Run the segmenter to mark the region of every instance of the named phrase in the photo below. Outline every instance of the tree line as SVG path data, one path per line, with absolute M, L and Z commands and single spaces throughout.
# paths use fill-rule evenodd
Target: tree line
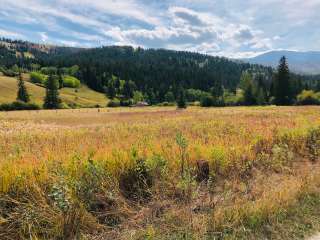
M 2 72 L 14 75 L 18 70 L 32 71 L 34 76 L 40 78 L 42 74 L 47 75 L 60 76 L 59 85 L 65 84 L 62 75 L 67 76 L 69 80 L 79 79 L 82 84 L 86 84 L 89 88 L 105 93 L 111 99 L 110 106 L 127 106 L 137 102 L 147 102 L 151 105 L 160 104 L 169 105 L 179 102 L 200 102 L 202 106 L 254 105 L 262 105 L 269 104 L 286 105 L 295 104 L 303 98 L 301 94 L 304 90 L 308 91 L 305 95 L 316 97 L 311 91 L 316 92 L 320 91 L 320 77 L 298 75 L 290 72 L 285 58 L 281 59 L 279 67 L 275 72 L 272 68 L 240 62 L 220 57 L 214 57 L 197 53 L 166 50 L 162 49 L 157 50 L 127 47 L 105 47 L 90 49 L 61 48 L 57 47 L 52 49 L 48 52 L 39 51 L 27 42 L 18 42 L 18 51 L 31 51 L 35 58 L 26 58 L 23 53 L 18 59 L 12 49 L 0 48 L 0 55 L 4 54 L 0 63 L 3 67 Z

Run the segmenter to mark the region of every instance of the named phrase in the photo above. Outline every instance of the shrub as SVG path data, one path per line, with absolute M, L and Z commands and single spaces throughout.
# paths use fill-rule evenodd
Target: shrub
M 31 72 L 30 77 L 31 82 L 34 83 L 41 84 L 45 84 L 46 80 L 47 80 L 47 76 L 41 73 L 37 72 Z
M 134 104 L 132 100 L 130 99 L 128 100 L 121 100 L 120 102 L 120 106 L 125 107 L 129 107 L 133 105 Z
M 56 67 L 44 67 L 42 68 L 41 69 L 41 73 L 47 75 L 51 75 L 49 74 L 53 75 L 57 74 L 57 70 L 58 71 Z
M 166 93 L 165 96 L 165 101 L 168 102 L 175 102 L 175 97 L 173 93 L 173 92 L 170 91 Z
M 310 157 L 312 161 L 316 161 L 319 158 L 320 154 L 320 128 L 316 128 L 310 130 L 307 137 L 307 141 L 306 145 L 310 155 Z
M 121 105 L 120 106 L 120 101 L 118 100 L 113 100 L 109 102 L 108 101 L 107 107 L 115 108 L 116 107 L 120 107 Z
M 297 104 L 300 105 L 319 105 L 320 103 L 320 92 L 318 93 L 313 92 L 315 91 L 309 90 L 303 90 L 297 97 Z
M 163 102 L 158 104 L 156 105 L 161 107 L 162 106 L 175 106 L 175 103 L 173 102 Z
M 243 102 L 243 93 L 241 89 L 238 89 L 235 94 L 232 92 L 225 90 L 224 97 L 224 101 L 226 106 L 234 106 L 241 105 Z
M 188 104 L 189 106 L 193 106 L 197 107 L 201 106 L 200 103 L 200 101 L 196 101 L 194 102 L 189 102 Z
M 0 68 L 1 73 L 2 71 L 4 75 L 10 77 L 14 77 L 18 75 L 18 73 L 13 71 L 14 70 L 8 69 L 2 68 L 1 70 Z
M 214 100 L 212 96 L 204 96 L 201 98 L 200 105 L 202 107 L 209 107 L 214 106 Z
M 26 103 L 18 101 L 15 101 L 17 102 L 1 104 L 0 107 L 0 111 L 7 111 L 24 110 L 38 110 L 41 108 L 37 105 L 32 103 Z
M 151 196 L 150 188 L 152 187 L 153 183 L 153 179 L 149 169 L 147 168 L 145 159 L 137 159 L 135 166 L 129 169 L 124 173 L 120 177 L 119 186 L 122 193 L 127 199 L 138 202 L 143 202 L 147 200 L 150 200 Z
M 63 85 L 64 87 L 75 88 L 79 88 L 81 83 L 79 82 L 81 81 L 76 78 L 72 76 L 68 75 L 67 75 L 63 77 Z
M 199 101 L 203 98 L 202 97 L 210 95 L 208 94 L 210 93 L 199 90 L 195 89 L 187 89 L 186 92 L 186 98 L 188 102 L 192 102 Z
M 202 98 L 200 102 L 200 106 L 203 107 L 213 107 L 213 106 L 217 107 L 221 107 L 225 106 L 225 104 L 223 98 L 218 98 L 218 99 L 211 96 L 206 96 L 202 97 Z

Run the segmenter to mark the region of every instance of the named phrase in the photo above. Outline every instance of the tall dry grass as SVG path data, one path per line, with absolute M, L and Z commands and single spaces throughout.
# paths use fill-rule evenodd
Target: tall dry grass
M 72 239 L 77 238 L 100 239 L 169 239 L 174 236 L 178 239 L 204 239 L 211 234 L 222 238 L 233 234 L 234 230 L 240 228 L 257 229 L 266 223 L 274 223 L 289 209 L 297 204 L 302 196 L 319 192 L 318 163 L 320 140 L 320 107 L 264 107 L 250 108 L 240 107 L 236 108 L 206 109 L 192 108 L 182 111 L 171 108 L 117 109 L 94 109 L 0 113 L 0 239 Z M 209 182 L 196 182 L 196 163 L 199 159 L 208 161 L 210 168 Z M 178 132 L 186 141 L 186 146 L 182 150 L 177 139 Z M 181 173 L 181 157 L 185 162 L 185 172 Z

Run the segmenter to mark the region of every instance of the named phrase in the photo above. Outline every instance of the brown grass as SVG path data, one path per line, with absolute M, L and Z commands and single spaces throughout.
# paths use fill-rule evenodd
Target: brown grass
M 274 229 L 281 219 L 287 219 L 288 209 L 299 208 L 301 199 L 311 194 L 319 194 L 319 164 L 310 160 L 310 129 L 320 126 L 320 107 L 247 107 L 210 109 L 191 108 L 185 109 L 151 108 L 91 109 L 0 113 L 0 207 L 0 231 L 0 239 L 28 239 L 32 236 L 37 239 L 54 239 L 80 236 L 89 239 L 204 239 L 209 236 L 223 238 L 245 237 L 253 239 L 258 236 L 263 236 L 264 225 Z M 135 167 L 142 158 L 152 179 L 151 200 L 138 202 L 126 199 L 119 188 L 119 179 Z M 194 180 L 196 160 L 208 160 L 210 167 L 210 183 L 198 183 Z M 187 141 L 186 157 L 188 175 L 181 177 L 180 172 L 181 155 L 176 140 L 179 131 Z M 66 235 L 66 231 L 72 232 L 72 236 Z

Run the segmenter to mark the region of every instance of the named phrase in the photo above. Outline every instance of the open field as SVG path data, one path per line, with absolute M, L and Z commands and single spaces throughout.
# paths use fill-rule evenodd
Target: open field
M 0 239 L 184 239 L 302 239 L 320 229 L 320 107 L 247 107 L 177 110 L 173 108 L 147 108 L 89 109 L 48 111 L 13 112 L 0 113 Z M 208 162 L 210 168 L 209 179 L 199 180 L 207 172 L 197 169 L 197 165 Z
M 76 92 L 74 88 L 64 88 L 60 90 L 60 94 L 62 101 L 66 104 L 76 105 L 80 107 L 93 107 L 97 105 L 106 106 L 107 102 L 107 99 L 104 94 L 96 92 L 92 90 L 85 86 L 81 86 Z M 0 103 L 8 103 L 12 102 L 16 100 L 17 88 L 17 82 L 16 78 L 1 76 L 0 74 Z M 42 106 L 45 95 L 45 88 L 38 86 L 27 81 L 26 86 L 31 97 L 31 101 Z M 28 80 L 28 75 L 24 75 L 25 80 Z

